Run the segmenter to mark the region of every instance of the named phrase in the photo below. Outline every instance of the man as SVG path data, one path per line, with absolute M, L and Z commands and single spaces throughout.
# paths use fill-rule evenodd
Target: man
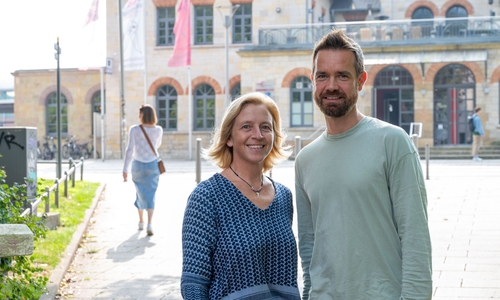
M 478 107 L 474 109 L 475 113 L 471 116 L 474 126 L 474 130 L 472 133 L 473 140 L 472 149 L 472 160 L 477 161 L 482 161 L 482 159 L 478 155 L 479 150 L 482 145 L 482 139 L 483 139 L 485 135 L 481 120 L 479 116 L 480 115 L 482 111 L 480 107 Z
M 427 218 L 427 204 L 426 191 L 418 154 L 408 135 L 400 128 L 362 114 L 357 108 L 357 98 L 367 78 L 362 51 L 359 45 L 339 30 L 334 30 L 322 38 L 314 47 L 312 73 L 314 99 L 325 117 L 327 129 L 320 137 L 302 149 L 296 158 L 295 168 L 296 199 L 298 218 L 299 248 L 304 275 L 303 299 L 371 299 L 431 299 L 432 292 L 431 247 Z

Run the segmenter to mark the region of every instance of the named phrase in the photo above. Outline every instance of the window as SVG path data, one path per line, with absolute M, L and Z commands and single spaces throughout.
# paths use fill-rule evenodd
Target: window
M 213 6 L 195 6 L 195 44 L 213 44 Z
M 202 84 L 195 89 L 194 96 L 194 110 L 194 130 L 213 130 L 215 123 L 215 92 L 213 88 L 207 84 Z
M 432 19 L 434 16 L 432 12 L 429 8 L 425 7 L 419 7 L 414 11 L 412 15 L 412 19 Z
M 241 83 L 236 83 L 238 84 L 235 84 L 231 91 L 231 101 L 232 101 L 238 98 L 241 94 Z
M 177 123 L 178 95 L 176 90 L 170 85 L 164 85 L 159 88 L 156 94 L 156 108 L 158 116 L 158 125 L 164 129 L 170 131 L 177 130 Z
M 453 18 L 468 17 L 468 13 L 466 9 L 463 6 L 457 5 L 453 6 L 446 12 L 446 18 Z
M 241 4 L 237 11 L 235 13 L 233 19 L 233 43 L 250 43 L 252 40 L 252 3 L 248 4 Z
M 47 97 L 46 104 L 47 102 L 46 108 L 47 136 L 57 136 L 57 92 L 53 92 Z M 66 136 L 68 133 L 68 128 L 67 105 L 67 100 L 65 95 L 61 93 L 60 99 L 61 135 Z
M 291 99 L 291 127 L 306 126 L 313 126 L 313 108 L 312 85 L 309 77 L 301 76 L 294 79 L 290 87 Z
M 175 24 L 175 7 L 162 7 L 157 9 L 157 45 L 162 46 L 169 45 L 173 45 L 175 40 L 173 32 L 173 28 Z

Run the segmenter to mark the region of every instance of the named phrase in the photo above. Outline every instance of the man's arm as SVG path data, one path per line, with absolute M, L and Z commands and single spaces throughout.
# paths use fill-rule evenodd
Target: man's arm
M 299 250 L 303 272 L 303 282 L 304 286 L 302 295 L 302 299 L 307 300 L 309 297 L 309 292 L 311 287 L 311 283 L 309 271 L 314 242 L 314 234 L 311 210 L 311 205 L 308 197 L 301 183 L 298 165 L 296 161 L 295 182 L 296 208 L 297 209 Z
M 409 153 L 401 158 L 395 165 L 390 176 L 390 191 L 398 233 L 401 241 L 402 251 L 402 288 L 401 299 L 431 299 L 432 295 L 432 262 L 431 243 L 428 225 L 427 210 L 427 196 L 419 158 L 417 153 Z

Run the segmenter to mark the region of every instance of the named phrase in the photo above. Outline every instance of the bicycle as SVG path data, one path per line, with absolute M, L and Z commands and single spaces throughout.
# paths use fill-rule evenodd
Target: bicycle
M 88 152 L 86 148 L 87 147 L 87 143 L 83 144 L 77 144 L 76 141 L 76 135 L 71 135 L 73 136 L 68 136 L 66 139 L 66 144 L 63 145 L 62 150 L 62 157 L 65 159 L 69 159 L 69 157 L 73 158 L 74 159 L 78 159 L 83 156 L 86 160 L 89 156 Z
M 50 160 L 54 159 L 57 152 L 57 148 L 54 142 L 54 137 L 50 136 L 46 136 L 44 137 L 45 141 L 42 146 L 42 148 L 39 152 L 39 157 L 44 160 Z M 50 140 L 50 145 L 49 143 Z

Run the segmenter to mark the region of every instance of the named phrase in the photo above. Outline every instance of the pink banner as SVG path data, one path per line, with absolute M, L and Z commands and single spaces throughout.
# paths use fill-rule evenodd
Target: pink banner
M 84 26 L 85 26 L 94 21 L 98 20 L 98 4 L 99 0 L 93 0 L 85 21 Z
M 191 62 L 190 59 L 191 52 L 190 41 L 190 4 L 189 0 L 183 0 L 179 6 L 177 19 L 173 30 L 175 37 L 175 41 L 173 53 L 171 57 L 168 62 L 168 67 L 178 67 L 189 66 Z

